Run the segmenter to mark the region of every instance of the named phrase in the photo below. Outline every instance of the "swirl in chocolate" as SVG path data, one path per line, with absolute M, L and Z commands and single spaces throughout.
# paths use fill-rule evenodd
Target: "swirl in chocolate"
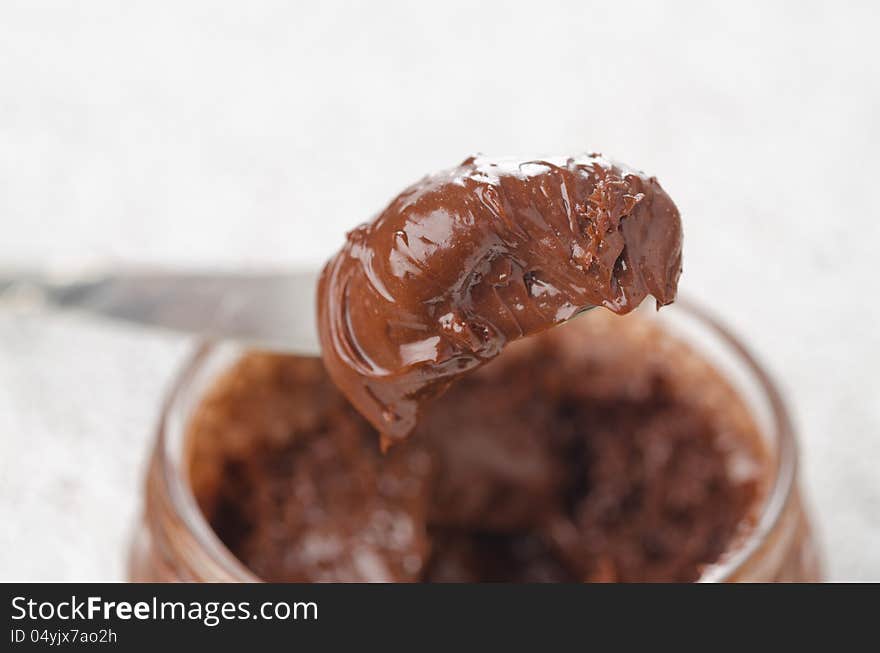
M 567 158 L 524 160 L 471 157 L 455 168 L 430 175 L 403 191 L 371 222 L 352 230 L 343 249 L 324 267 L 318 290 L 318 324 L 324 364 L 338 387 L 383 436 L 385 444 L 404 438 L 414 429 L 422 403 L 443 392 L 456 377 L 496 357 L 508 342 L 542 331 L 594 306 L 603 306 L 621 315 L 633 309 L 650 293 L 663 306 L 674 299 L 681 268 L 682 231 L 678 210 L 656 180 L 595 154 Z

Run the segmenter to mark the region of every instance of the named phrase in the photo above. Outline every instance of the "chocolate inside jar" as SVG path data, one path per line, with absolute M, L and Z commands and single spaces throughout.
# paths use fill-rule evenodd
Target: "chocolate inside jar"
M 594 310 L 562 326 L 508 345 L 496 359 L 464 376 L 426 407 L 411 438 L 380 454 L 377 432 L 334 386 L 319 359 L 250 352 L 219 378 L 192 415 L 188 433 L 189 476 L 198 503 L 220 539 L 257 576 L 270 581 L 519 582 L 594 581 L 692 581 L 737 547 L 756 522 L 769 476 L 769 461 L 756 426 L 742 399 L 705 359 L 639 312 L 622 318 Z

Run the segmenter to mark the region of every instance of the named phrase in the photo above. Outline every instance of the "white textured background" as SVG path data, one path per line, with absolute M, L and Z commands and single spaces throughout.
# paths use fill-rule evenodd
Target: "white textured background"
M 736 2 L 678 4 L 611 2 L 458 3 L 441 0 L 409 6 L 379 3 L 311 3 L 303 10 L 288 2 L 6 2 L 0 3 L 0 265 L 60 265 L 98 259 L 196 266 L 320 262 L 340 243 L 346 229 L 367 218 L 403 186 L 429 170 L 455 164 L 471 152 L 551 154 L 596 149 L 657 175 L 683 211 L 687 236 L 682 291 L 712 306 L 750 343 L 782 383 L 802 435 L 804 480 L 834 579 L 880 579 L 880 303 L 877 299 L 880 228 L 880 11 L 876 3 Z M 23 315 L 0 311 L 0 580 L 120 580 L 128 534 L 138 510 L 143 465 L 161 394 L 188 347 L 182 339 L 60 315 Z

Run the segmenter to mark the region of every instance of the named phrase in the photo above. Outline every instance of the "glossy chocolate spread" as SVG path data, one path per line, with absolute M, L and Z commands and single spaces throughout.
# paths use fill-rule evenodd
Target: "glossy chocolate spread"
M 324 363 L 335 384 L 388 442 L 405 438 L 415 427 L 424 402 L 442 393 L 458 376 L 491 360 L 511 341 L 543 331 L 591 307 L 602 306 L 621 314 L 631 311 L 650 293 L 661 306 L 673 301 L 681 268 L 682 231 L 678 210 L 656 180 L 593 153 L 569 158 L 525 160 L 470 157 L 457 167 L 425 177 L 401 193 L 373 221 L 350 232 L 344 248 L 325 266 L 318 289 L 318 316 Z

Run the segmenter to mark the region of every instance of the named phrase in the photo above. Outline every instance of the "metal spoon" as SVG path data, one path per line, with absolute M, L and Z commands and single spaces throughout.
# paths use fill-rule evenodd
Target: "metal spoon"
M 315 294 L 318 272 L 313 270 L 242 273 L 191 273 L 163 270 L 131 269 L 80 273 L 52 274 L 44 272 L 0 271 L 0 305 L 49 307 L 80 311 L 134 323 L 219 339 L 232 339 L 256 346 L 305 355 L 320 355 L 315 318 Z

